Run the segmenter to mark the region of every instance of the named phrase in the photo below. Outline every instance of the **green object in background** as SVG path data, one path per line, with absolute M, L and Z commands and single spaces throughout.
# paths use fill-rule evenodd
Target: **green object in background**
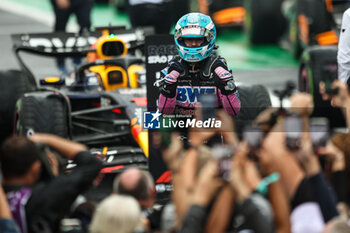
M 270 68 L 275 68 L 298 67 L 298 61 L 294 59 L 291 53 L 287 51 L 276 45 L 271 45 L 249 46 L 246 37 L 242 31 L 235 30 L 231 29 L 230 32 L 228 29 L 220 32 L 217 37 L 217 45 L 219 46 L 218 53 L 227 60 L 229 67 L 234 70 L 256 70 Z

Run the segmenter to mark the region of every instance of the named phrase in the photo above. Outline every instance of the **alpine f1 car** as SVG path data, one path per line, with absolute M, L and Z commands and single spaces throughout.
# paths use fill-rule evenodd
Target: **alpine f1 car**
M 148 143 L 147 132 L 142 130 L 140 123 L 142 112 L 146 105 L 146 91 L 142 77 L 144 72 L 142 57 L 137 57 L 132 54 L 143 45 L 145 35 L 152 32 L 145 29 L 129 30 L 118 27 L 107 27 L 95 32 L 87 32 L 83 35 L 76 35 L 71 33 L 21 34 L 12 35 L 13 49 L 20 65 L 21 70 L 0 71 L 0 77 L 1 89 L 0 93 L 1 107 L 1 140 L 13 133 L 20 135 L 25 135 L 35 132 L 42 132 L 55 134 L 87 145 L 91 150 L 105 161 L 104 173 L 112 173 L 126 166 L 132 165 L 147 169 Z M 89 53 L 89 62 L 78 67 L 75 74 L 73 83 L 68 84 L 64 77 L 46 77 L 38 80 L 24 61 L 23 55 L 28 53 L 48 57 L 76 57 L 83 58 Z

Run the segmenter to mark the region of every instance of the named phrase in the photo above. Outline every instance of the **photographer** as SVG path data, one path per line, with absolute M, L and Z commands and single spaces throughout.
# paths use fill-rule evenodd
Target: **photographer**
M 78 196 L 89 188 L 102 167 L 102 162 L 90 154 L 84 145 L 64 139 L 53 135 L 36 133 L 29 138 L 17 136 L 14 136 L 6 140 L 1 149 L 0 157 L 4 178 L 4 188 L 15 220 L 21 229 L 21 233 L 28 232 L 58 232 L 60 221 L 70 210 L 72 204 Z M 62 174 L 47 181 L 43 182 L 38 181 L 40 177 L 40 171 L 47 167 L 42 159 L 47 155 L 42 153 L 36 143 L 43 143 L 52 149 L 56 151 L 65 158 L 69 160 L 73 160 L 77 165 L 70 173 Z
M 193 115 L 192 112 L 198 100 L 199 94 L 206 94 L 215 95 L 217 100 L 217 105 L 222 106 L 228 114 L 234 116 L 238 114 L 240 110 L 240 101 L 238 92 L 231 73 L 228 68 L 225 59 L 214 55 L 213 51 L 215 47 L 216 33 L 215 26 L 210 17 L 206 15 L 198 13 L 189 13 L 180 18 L 176 25 L 174 36 L 179 56 L 175 56 L 169 63 L 167 67 L 161 71 L 162 78 L 160 82 L 160 94 L 158 106 L 161 113 L 168 114 Z M 218 106 L 212 106 L 213 109 Z

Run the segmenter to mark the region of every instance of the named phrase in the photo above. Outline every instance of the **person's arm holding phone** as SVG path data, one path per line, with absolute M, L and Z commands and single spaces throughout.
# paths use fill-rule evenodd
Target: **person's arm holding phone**
M 206 223 L 206 228 L 205 232 L 209 233 L 212 232 L 225 232 L 232 218 L 234 202 L 234 192 L 230 184 L 230 174 L 232 170 L 232 161 L 233 151 L 231 146 L 222 144 L 217 144 L 212 147 L 212 156 L 216 159 L 218 166 L 218 175 L 222 180 L 225 184 L 219 191 L 216 196 L 214 201 L 211 205 L 211 210 L 208 216 Z
M 338 215 L 336 207 L 336 196 L 333 190 L 326 180 L 324 176 L 321 171 L 321 167 L 318 159 L 313 150 L 312 143 L 308 132 L 304 132 L 303 135 L 301 149 L 294 153 L 295 156 L 303 166 L 305 173 L 308 178 L 308 185 L 309 183 L 313 201 L 314 199 L 320 206 L 325 222 L 329 221 L 329 220 Z
M 337 95 L 335 95 L 331 98 L 331 102 L 332 106 L 339 107 L 341 108 L 345 118 L 348 130 L 350 130 L 350 98 L 349 89 L 347 84 L 340 81 L 341 80 L 337 80 L 332 83 L 332 87 L 333 89 L 337 88 L 339 90 Z
M 329 141 L 328 141 L 325 147 L 321 147 L 319 150 L 319 155 L 325 157 L 326 161 L 329 161 L 331 164 L 332 173 L 331 176 L 331 183 L 337 196 L 338 202 L 347 202 L 348 193 L 348 189 L 343 187 L 346 187 L 346 170 L 345 172 L 346 165 L 345 156 L 343 151 L 341 151 L 331 140 Z M 333 137 L 338 137 L 338 141 L 341 137 L 341 135 L 336 135 Z
M 295 113 L 301 117 L 303 123 L 302 128 L 307 131 L 309 123 L 309 118 L 312 113 L 314 109 L 314 104 L 313 99 L 311 95 L 307 93 L 295 93 L 297 94 L 293 94 L 290 98 L 291 106 L 290 105 L 290 110 Z
M 283 121 L 276 124 L 271 131 L 264 139 L 262 144 L 262 148 L 271 156 L 271 159 L 276 167 L 276 171 L 280 174 L 281 179 L 285 193 L 287 194 L 288 200 L 292 200 L 297 190 L 299 185 L 303 179 L 305 175 L 300 166 L 295 159 L 290 151 L 289 152 L 286 146 L 285 135 L 283 131 Z M 289 175 L 293 173 L 293 176 Z
M 180 233 L 188 233 L 203 232 L 203 228 L 205 224 L 207 215 L 207 208 L 212 199 L 217 191 L 222 185 L 222 180 L 217 176 L 218 166 L 217 162 L 214 160 L 210 160 L 202 169 L 199 175 L 198 180 L 194 188 L 192 203 L 182 223 Z
M 291 233 L 290 212 L 290 206 L 286 195 L 283 189 L 282 182 L 280 179 L 268 185 L 268 197 L 272 207 L 274 214 L 274 220 L 277 233 Z M 259 163 L 265 176 L 268 176 L 272 174 L 278 172 L 275 165 L 273 159 L 270 154 L 263 149 L 258 151 L 258 155 Z
M 244 143 L 237 152 L 233 158 L 233 163 L 231 173 L 231 178 L 230 183 L 234 191 L 235 197 L 235 212 L 240 215 L 242 215 L 244 220 L 238 228 L 238 230 L 245 230 L 249 229 L 255 232 L 266 233 L 271 233 L 273 228 L 272 219 L 272 213 L 270 212 L 270 208 L 263 208 L 270 206 L 268 202 L 261 195 L 252 193 L 252 190 L 247 183 L 245 179 L 244 168 L 244 161 L 248 151 Z M 256 202 L 265 203 L 264 205 L 257 205 Z
M 61 155 L 65 157 L 66 159 L 73 160 L 78 153 L 87 150 L 87 148 L 85 145 L 65 139 L 55 135 L 51 134 L 40 133 L 36 133 L 31 136 L 30 135 L 30 140 L 37 143 L 43 143 L 50 147 L 52 149 L 56 151 Z
M 184 182 L 186 178 L 181 170 L 184 161 L 181 155 L 184 153 L 183 148 L 183 140 L 179 139 L 180 135 L 178 132 L 174 132 L 169 135 L 170 137 L 170 145 L 165 149 L 162 152 L 163 159 L 168 167 L 172 173 L 172 179 L 173 191 L 171 195 L 172 196 L 172 200 L 175 206 L 176 216 L 179 224 L 181 223 L 189 208 L 190 204 L 191 196 L 188 189 L 186 187 L 186 183 Z M 179 225 L 177 227 L 181 227 Z
M 333 107 L 337 107 L 341 108 L 347 125 L 348 130 L 350 130 L 350 97 L 349 88 L 347 84 L 339 80 L 334 80 L 331 85 L 331 89 L 338 89 L 337 94 L 330 94 L 326 93 L 326 88 L 325 83 L 321 82 L 319 85 L 320 94 L 322 95 L 322 99 L 325 100 L 330 100 Z
M 220 131 L 226 143 L 227 144 L 231 146 L 232 148 L 236 148 L 239 144 L 239 140 L 235 132 L 235 123 L 232 116 L 228 115 L 225 110 L 218 110 L 216 114 L 217 114 L 218 119 L 221 120 L 222 124 Z

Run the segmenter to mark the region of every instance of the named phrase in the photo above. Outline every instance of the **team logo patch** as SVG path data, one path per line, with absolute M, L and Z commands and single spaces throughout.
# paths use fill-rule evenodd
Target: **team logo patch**
M 182 86 L 177 88 L 177 94 L 176 99 L 178 102 L 191 104 L 196 103 L 197 103 L 200 95 L 203 94 L 216 94 L 216 87 L 209 86 L 196 87 L 186 86 Z

